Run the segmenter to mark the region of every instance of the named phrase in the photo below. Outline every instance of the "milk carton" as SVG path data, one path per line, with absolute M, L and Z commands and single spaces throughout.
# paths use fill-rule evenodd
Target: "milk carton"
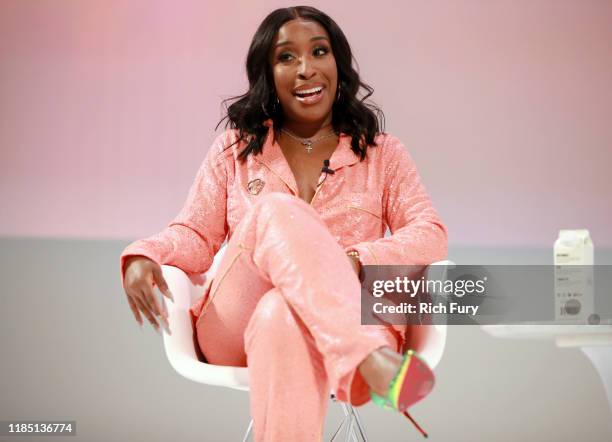
M 594 317 L 594 299 L 593 276 L 594 252 L 593 246 L 588 229 L 578 230 L 560 230 L 558 239 L 554 243 L 555 289 L 555 320 L 559 323 L 586 324 L 591 322 Z

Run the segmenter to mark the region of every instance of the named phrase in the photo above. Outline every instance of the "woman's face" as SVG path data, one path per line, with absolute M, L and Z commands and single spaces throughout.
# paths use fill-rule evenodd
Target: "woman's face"
M 320 122 L 324 124 L 331 122 L 331 110 L 336 96 L 337 84 L 337 69 L 328 34 L 322 26 L 315 22 L 296 19 L 284 24 L 279 30 L 273 44 L 270 62 L 273 74 L 276 92 L 283 110 L 285 121 L 291 123 L 315 123 Z

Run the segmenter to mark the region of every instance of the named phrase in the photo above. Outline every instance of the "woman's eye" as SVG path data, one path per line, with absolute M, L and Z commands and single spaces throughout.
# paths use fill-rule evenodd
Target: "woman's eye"
M 327 54 L 329 51 L 329 49 L 325 47 L 318 47 L 314 49 L 314 55 L 317 56 L 321 56 Z
M 290 53 L 285 52 L 280 54 L 279 53 L 278 59 L 279 61 L 284 62 L 288 61 L 290 60 L 292 56 Z

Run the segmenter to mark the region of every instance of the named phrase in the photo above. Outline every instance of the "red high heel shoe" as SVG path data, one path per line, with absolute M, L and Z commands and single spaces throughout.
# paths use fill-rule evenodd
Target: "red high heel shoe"
M 417 353 L 412 350 L 408 350 L 404 355 L 403 361 L 395 376 L 389 385 L 388 391 L 385 397 L 369 392 L 373 402 L 384 409 L 391 409 L 396 410 L 404 414 L 414 425 L 426 439 L 429 435 L 420 427 L 407 411 L 408 408 L 428 395 L 433 388 L 435 381 L 434 375 L 432 371 L 421 357 Z

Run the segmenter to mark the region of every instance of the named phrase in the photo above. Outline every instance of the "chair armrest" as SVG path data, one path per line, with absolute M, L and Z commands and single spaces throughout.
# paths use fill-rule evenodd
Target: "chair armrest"
M 173 295 L 174 302 L 163 297 L 168 313 L 168 319 L 171 335 L 163 333 L 164 346 L 167 357 L 172 367 L 181 375 L 193 381 L 210 385 L 222 386 L 242 390 L 248 390 L 249 386 L 248 375 L 248 370 L 244 367 L 217 366 L 201 362 L 196 355 L 193 328 L 189 310 L 194 300 L 194 293 L 202 293 L 204 286 L 193 284 L 192 280 L 179 268 L 163 265 L 162 270 L 163 275 Z

